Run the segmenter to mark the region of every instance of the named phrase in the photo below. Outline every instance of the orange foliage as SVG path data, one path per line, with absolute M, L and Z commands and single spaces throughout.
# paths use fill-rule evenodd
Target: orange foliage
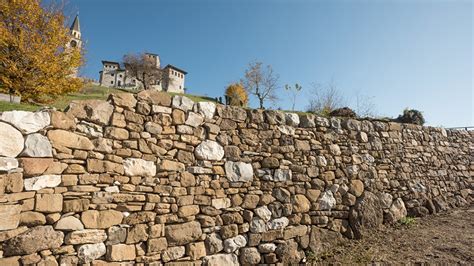
M 65 25 L 65 17 L 60 10 L 51 6 L 46 8 L 42 7 L 39 0 L 0 0 L 0 92 L 18 95 L 22 96 L 22 100 L 33 102 L 46 102 L 64 94 L 79 90 L 82 86 L 81 80 L 71 76 L 76 68 L 82 64 L 82 55 L 80 49 L 68 49 L 67 45 L 70 39 L 69 29 Z
M 248 102 L 248 96 L 247 92 L 241 84 L 237 83 L 228 86 L 226 90 L 225 95 L 228 96 L 230 101 L 229 104 L 235 106 L 239 106 L 243 107 L 247 106 Z

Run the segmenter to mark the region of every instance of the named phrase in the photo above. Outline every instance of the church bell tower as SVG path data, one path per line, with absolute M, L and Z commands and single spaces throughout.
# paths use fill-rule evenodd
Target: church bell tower
M 69 42 L 66 46 L 70 49 L 81 49 L 82 45 L 81 33 L 80 28 L 79 17 L 77 14 L 70 28 L 70 33 L 71 37 Z M 78 73 L 78 69 L 76 68 L 74 69 L 73 70 L 72 77 L 77 77 Z
M 81 48 L 82 44 L 80 27 L 79 18 L 77 14 L 70 28 L 71 38 L 69 45 L 72 48 Z

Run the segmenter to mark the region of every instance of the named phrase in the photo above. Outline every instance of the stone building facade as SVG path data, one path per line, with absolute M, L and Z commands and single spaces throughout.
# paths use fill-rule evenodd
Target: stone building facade
M 148 90 L 135 94 L 118 94 L 110 96 L 108 101 L 92 100 L 71 103 L 66 112 L 44 111 L 35 113 L 19 111 L 5 112 L 0 115 L 0 265 L 44 264 L 139 265 L 220 265 L 295 264 L 304 262 L 308 253 L 322 254 L 328 246 L 346 238 L 359 238 L 385 223 L 390 224 L 406 216 L 423 216 L 472 203 L 474 168 L 473 158 L 474 132 L 450 130 L 389 122 L 319 117 L 267 110 L 249 110 L 206 102 L 195 103 L 182 95 L 171 97 L 166 93 Z
M 143 87 L 140 81 L 133 77 L 127 72 L 126 67 L 122 67 L 119 62 L 107 61 L 102 61 L 103 68 L 99 73 L 99 82 L 101 86 L 123 88 L 131 90 L 138 90 Z M 187 72 L 172 65 L 167 64 L 163 69 L 165 76 L 162 80 L 158 80 L 151 85 L 151 89 L 161 91 L 180 93 L 184 93 L 185 83 L 185 76 Z M 155 54 L 147 53 L 145 55 L 147 59 L 152 61 L 157 69 L 161 68 L 159 55 Z

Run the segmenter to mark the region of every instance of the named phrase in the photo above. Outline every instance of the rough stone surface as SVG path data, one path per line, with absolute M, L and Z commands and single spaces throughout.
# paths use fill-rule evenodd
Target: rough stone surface
M 54 146 L 57 145 L 63 147 L 84 150 L 92 150 L 94 147 L 92 141 L 85 137 L 74 133 L 63 130 L 53 130 L 48 132 L 48 137 Z
M 156 175 L 156 166 L 154 162 L 141 159 L 133 158 L 128 158 L 123 161 L 123 162 L 125 174 L 129 176 L 139 176 L 152 177 Z
M 84 227 L 81 221 L 77 218 L 73 216 L 68 216 L 63 218 L 62 218 L 56 223 L 55 228 L 56 230 L 67 231 L 71 231 L 82 230 L 85 228 Z
M 109 103 L 105 101 L 99 100 L 85 100 L 83 101 L 74 101 L 70 103 L 68 108 L 67 113 L 74 116 L 78 118 L 84 119 L 91 122 L 97 123 L 101 125 L 105 125 L 109 123 L 114 107 Z
M 0 171 L 9 171 L 13 169 L 18 168 L 19 164 L 18 165 L 18 160 L 14 158 L 2 157 L 0 157 Z
M 22 156 L 31 157 L 52 157 L 52 147 L 47 137 L 37 133 L 33 134 L 31 134 L 26 137 L 25 143 L 25 147 L 22 153 Z
M 24 184 L 25 190 L 30 191 L 34 190 L 35 191 L 45 188 L 52 188 L 56 187 L 60 184 L 62 180 L 60 175 L 41 175 L 43 176 L 39 176 L 31 178 L 24 179 Z
M 79 262 L 82 263 L 89 263 L 105 255 L 106 253 L 106 246 L 102 243 L 98 243 L 96 244 L 87 244 L 79 246 L 77 250 L 77 257 L 79 258 Z
M 114 225 L 121 224 L 123 217 L 122 213 L 114 210 L 109 210 L 99 211 L 93 210 L 89 210 L 82 213 L 81 218 L 85 228 L 94 228 L 105 229 L 110 227 Z
M 65 243 L 74 245 L 81 244 L 89 244 L 100 243 L 106 240 L 107 239 L 107 235 L 104 230 L 92 229 L 86 229 L 84 230 L 80 230 L 71 232 L 66 235 L 65 239 Z
M 230 266 L 236 266 L 240 265 L 237 256 L 234 254 L 215 254 L 217 255 L 213 255 L 204 257 L 203 261 L 205 265 L 212 266 L 219 266 L 223 265 Z
M 260 253 L 258 252 L 257 248 L 251 247 L 247 248 L 243 248 L 241 251 L 240 256 L 240 263 L 244 264 L 245 265 L 255 265 L 259 263 L 261 259 Z
M 165 235 L 169 243 L 169 244 L 180 245 L 186 244 L 194 241 L 200 238 L 202 234 L 201 226 L 200 223 L 193 221 L 188 223 L 172 225 L 165 226 Z
M 177 95 L 173 97 L 172 103 L 172 107 L 175 108 L 185 111 L 192 110 L 194 105 L 194 102 L 185 96 L 181 96 Z
M 54 231 L 53 226 L 38 226 L 31 229 L 24 233 L 10 239 L 4 243 L 3 248 L 4 254 L 5 256 L 24 255 L 31 254 L 40 251 L 48 249 L 52 249 L 60 247 L 63 243 L 64 234 L 58 231 Z
M 222 146 L 218 143 L 214 141 L 206 140 L 208 141 L 204 141 L 197 146 L 195 150 L 195 154 L 196 158 L 203 160 L 221 160 L 224 156 L 224 150 Z
M 211 102 L 198 102 L 197 105 L 198 112 L 203 116 L 208 119 L 212 119 L 215 113 L 216 109 L 216 104 Z
M 107 252 L 107 259 L 110 261 L 119 261 L 117 262 L 124 261 L 130 261 L 135 259 L 136 257 L 135 246 L 133 245 L 118 244 L 116 245 L 112 245 L 108 247 Z
M 407 216 L 407 211 L 405 207 L 404 201 L 400 198 L 398 198 L 393 201 L 385 217 L 386 222 L 389 223 L 394 223 Z
M 20 219 L 21 206 L 19 205 L 0 205 L 0 231 L 14 229 L 18 227 Z
M 330 191 L 326 191 L 322 193 L 318 202 L 319 202 L 320 208 L 322 210 L 330 210 L 336 206 L 336 200 L 334 197 L 332 192 Z
M 3 112 L 0 116 L 0 120 L 7 122 L 15 127 L 19 130 L 26 134 L 29 134 L 37 132 L 50 124 L 50 116 L 48 112 L 41 111 L 39 112 L 17 111 L 9 111 Z
M 380 201 L 377 196 L 370 192 L 366 191 L 362 197 L 357 200 L 356 205 L 352 209 L 350 213 L 349 219 L 351 226 L 354 231 L 355 236 L 358 238 L 362 237 L 366 229 L 377 228 L 382 224 L 383 220 L 383 212 L 382 207 Z
M 251 164 L 240 162 L 227 161 L 225 164 L 225 171 L 228 179 L 232 182 L 244 182 L 251 181 L 253 178 L 253 169 Z
M 11 157 L 15 157 L 20 154 L 24 147 L 24 140 L 22 134 L 16 129 L 10 125 L 6 123 L 0 122 L 0 156 Z

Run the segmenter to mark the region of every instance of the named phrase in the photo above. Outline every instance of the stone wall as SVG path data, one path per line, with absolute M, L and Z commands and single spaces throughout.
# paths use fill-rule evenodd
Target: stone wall
M 107 102 L 94 100 L 72 103 L 67 112 L 45 111 L 34 113 L 17 111 L 0 114 L 0 264 L 74 265 L 80 263 L 128 265 L 132 262 L 147 265 L 186 262 L 193 264 L 218 265 L 292 263 L 303 262 L 309 252 L 319 254 L 329 245 L 343 238 L 358 238 L 383 223 L 393 223 L 406 215 L 421 216 L 472 202 L 474 133 L 466 131 L 447 131 L 443 129 L 374 121 L 317 117 L 272 111 L 248 110 L 209 103 L 193 103 L 189 98 L 152 91 L 144 91 L 136 95 L 128 94 L 112 95 Z

